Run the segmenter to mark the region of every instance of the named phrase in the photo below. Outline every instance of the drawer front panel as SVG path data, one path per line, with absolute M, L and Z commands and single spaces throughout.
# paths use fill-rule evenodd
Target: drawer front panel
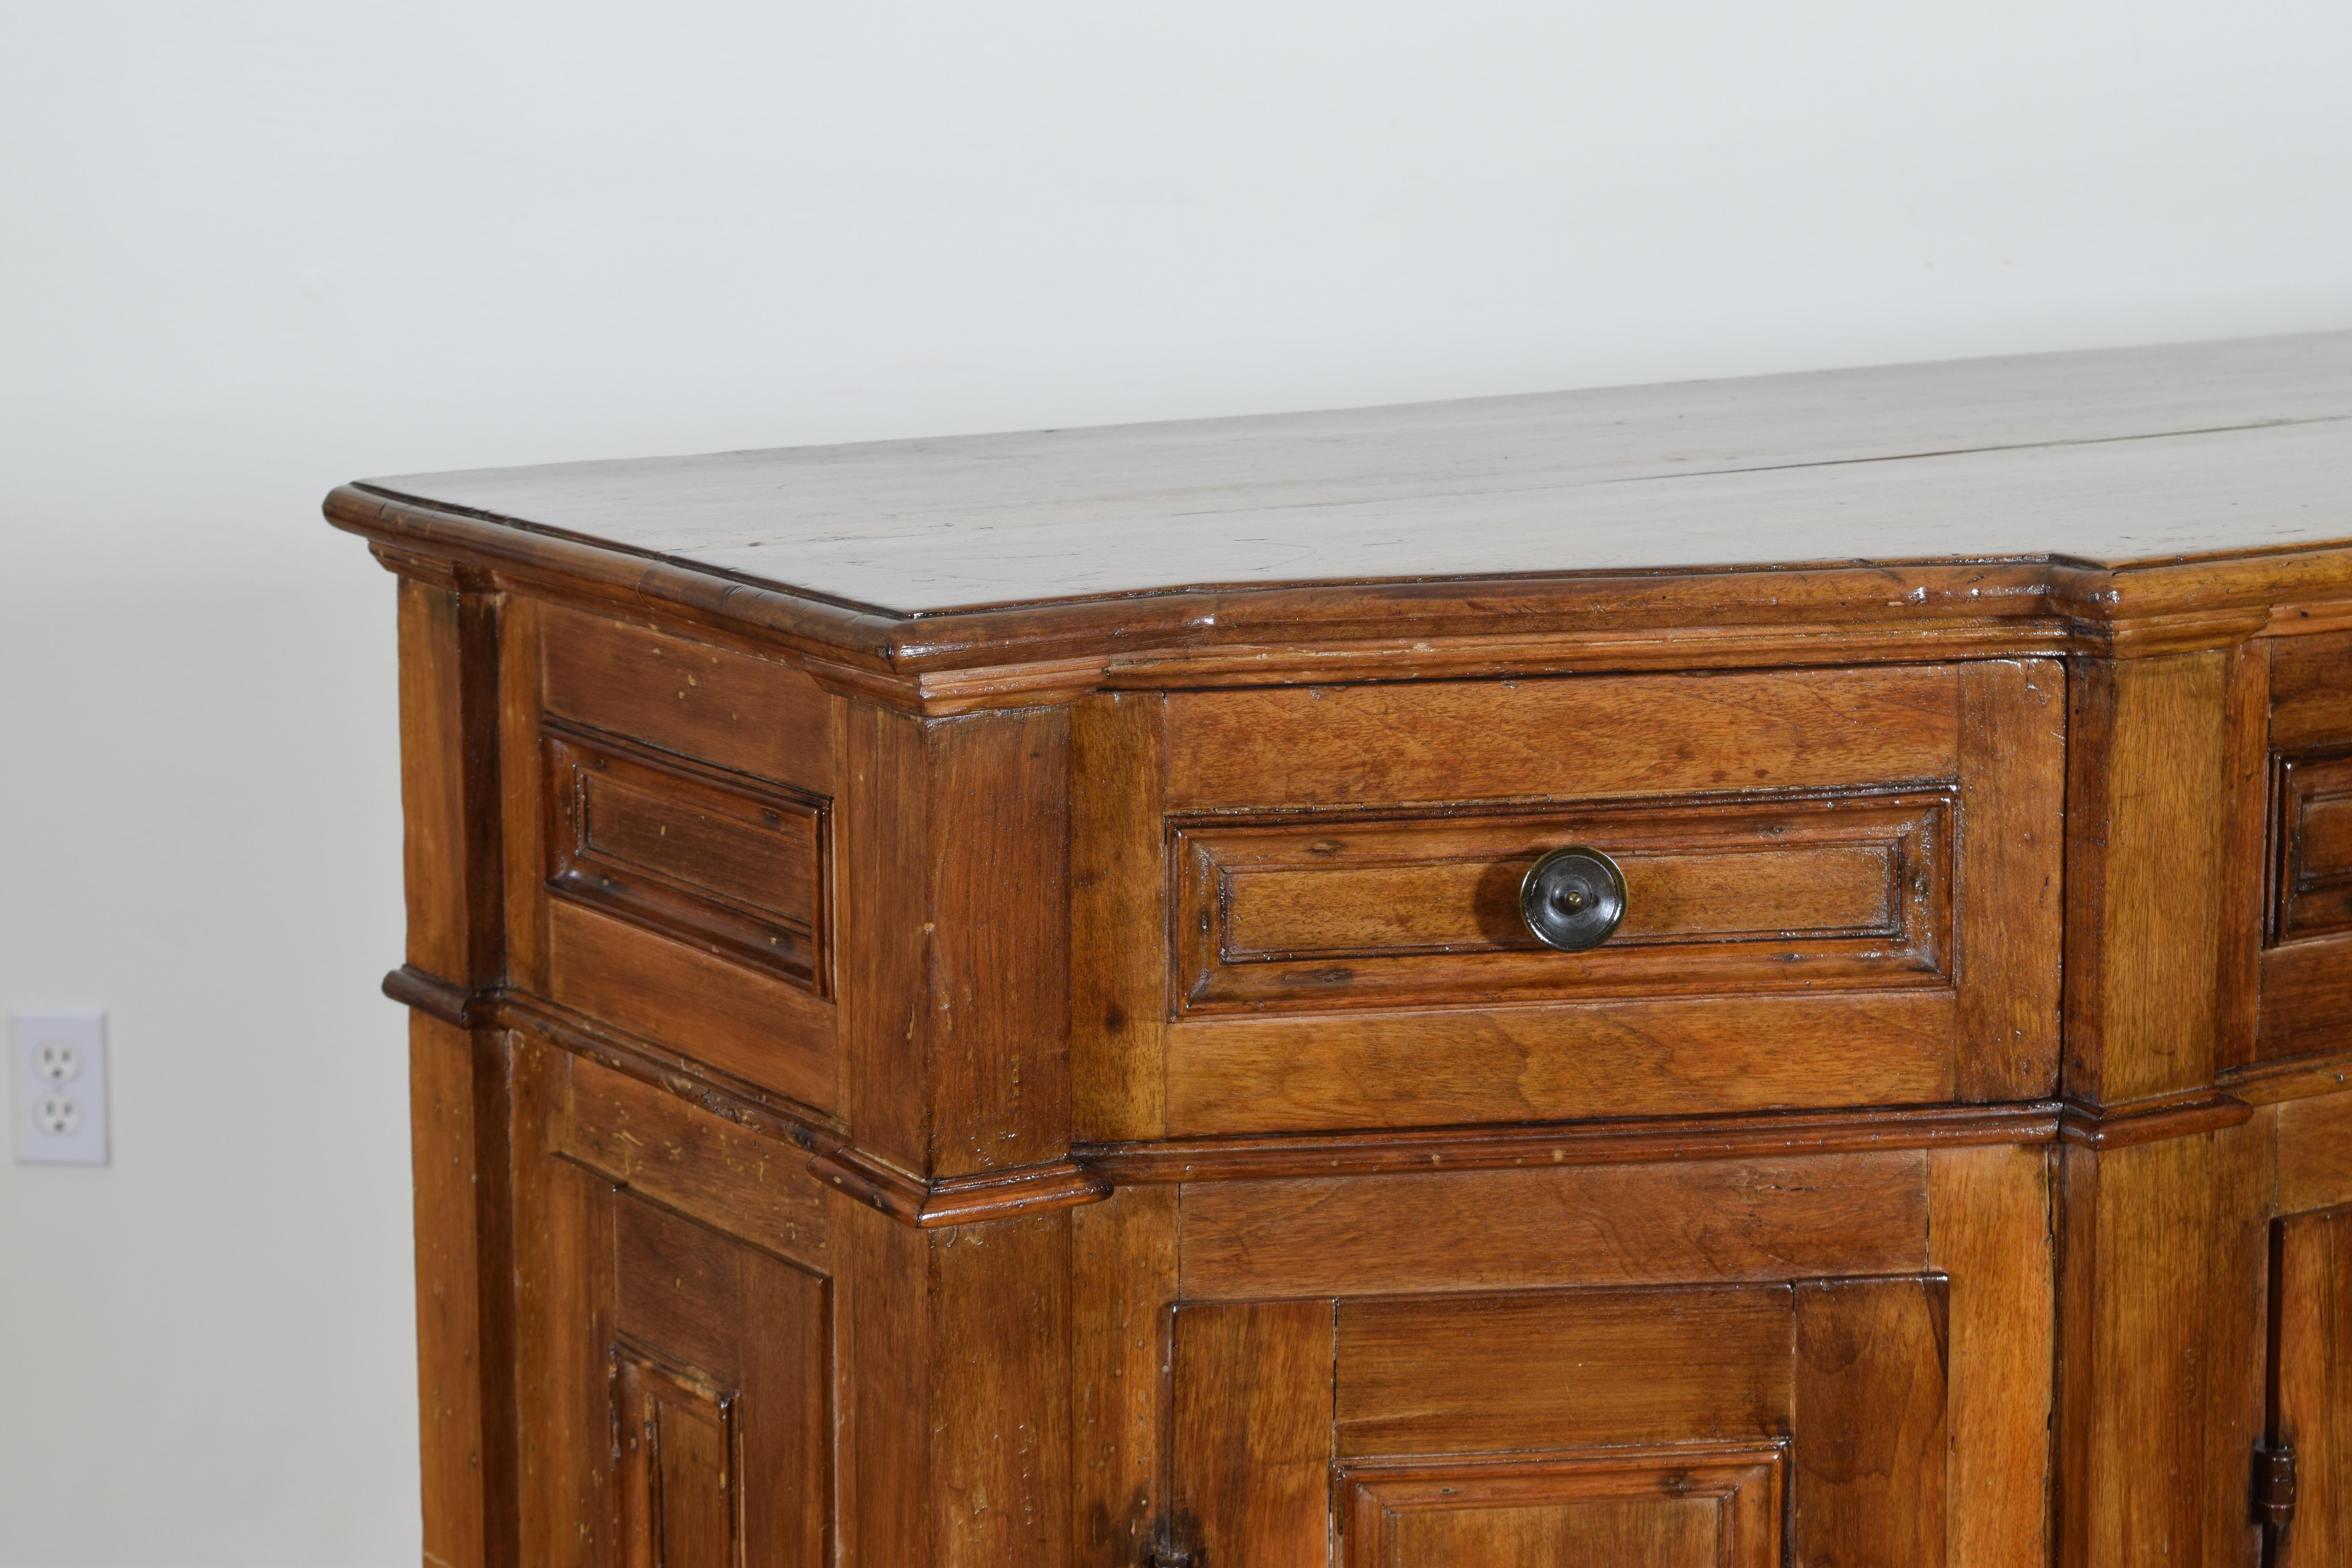
M 1551 997 L 1798 992 L 1949 984 L 1942 963 L 1950 935 L 1950 792 L 1904 796 L 1779 798 L 1705 805 L 1651 803 L 1466 818 L 1451 814 L 1338 824 L 1310 820 L 1243 826 L 1211 820 L 1180 826 L 1173 836 L 1181 994 L 1178 1015 Z M 1578 843 L 1607 852 L 1622 868 L 1628 895 L 1623 923 L 1604 946 L 1580 954 L 1558 953 L 1532 936 L 1519 910 L 1520 881 L 1545 851 Z
M 2053 1091 L 2057 1059 L 2065 688 L 2054 660 L 2006 660 L 1914 667 L 1168 694 L 1155 735 L 1130 707 L 1104 715 L 1102 777 L 1132 783 L 1159 759 L 1159 809 L 1080 807 L 1106 833 L 1154 834 L 1160 901 L 1124 870 L 1144 846 L 1082 837 L 1075 1059 L 1132 1078 L 1158 1067 L 1156 1097 L 1104 1093 L 1090 1135 L 1128 1137 L 1422 1125 L 2035 1097 Z M 1625 919 L 1601 946 L 1568 953 L 1538 942 L 1518 910 L 1519 885 L 1538 856 L 1570 844 L 1601 850 L 1623 869 Z

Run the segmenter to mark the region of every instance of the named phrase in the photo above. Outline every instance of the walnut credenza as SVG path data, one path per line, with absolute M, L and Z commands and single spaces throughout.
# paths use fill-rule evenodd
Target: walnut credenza
M 427 1558 L 449 1564 L 1466 1568 L 2346 1564 L 2352 1548 L 2352 334 L 1271 417 L 429 476 L 340 489 L 327 510 L 398 575 L 409 943 L 386 990 L 411 1008 Z

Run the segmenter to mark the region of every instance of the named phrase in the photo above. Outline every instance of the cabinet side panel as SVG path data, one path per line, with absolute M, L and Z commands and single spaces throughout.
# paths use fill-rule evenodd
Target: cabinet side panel
M 933 1516 L 928 1369 L 931 1348 L 927 1286 L 929 1237 L 837 1192 L 831 1194 L 834 1231 L 844 1267 L 840 1310 L 841 1448 L 848 1458 L 840 1483 L 839 1512 L 845 1522 L 841 1568 L 887 1568 L 932 1563 Z
M 2271 781 L 2269 744 L 2269 678 L 2273 643 L 2257 639 L 2231 651 L 2226 700 L 2224 753 L 2227 767 L 2224 879 L 2219 887 L 2221 939 L 2216 1062 L 2222 1069 L 2243 1066 L 2255 1060 L 2268 880 L 2266 868 Z
M 545 711 L 746 773 L 789 783 L 821 795 L 834 794 L 831 698 L 807 676 L 794 667 L 696 642 L 642 622 L 546 605 L 541 608 L 545 660 L 543 692 Z
M 508 945 L 507 977 L 509 983 L 542 996 L 550 994 L 541 741 L 541 649 L 539 601 L 509 595 L 500 623 L 499 688 L 499 768 L 501 784 L 502 875 Z
M 2333 742 L 2352 733 L 2352 685 L 2345 673 L 2352 668 L 2352 633 L 2332 633 L 2278 638 L 2273 654 L 2271 743 L 2284 750 Z
M 468 989 L 497 977 L 502 963 L 497 747 L 498 625 L 500 595 L 454 592 L 404 577 L 398 582 L 399 689 L 409 963 L 437 978 Z
M 526 1040 L 519 1044 L 514 1116 L 518 1178 L 515 1184 L 518 1391 L 520 1407 L 520 1479 L 521 1562 L 530 1564 L 561 1563 L 574 1568 L 619 1568 L 621 1500 L 614 1493 L 613 1384 L 614 1188 L 608 1180 L 553 1154 L 571 1098 L 570 1057 Z
M 467 1568 L 489 1562 L 484 1488 L 485 1394 L 481 1369 L 483 1279 L 476 1196 L 475 1037 L 413 1011 L 410 1015 L 410 1109 L 415 1222 L 415 1279 L 425 1563 Z

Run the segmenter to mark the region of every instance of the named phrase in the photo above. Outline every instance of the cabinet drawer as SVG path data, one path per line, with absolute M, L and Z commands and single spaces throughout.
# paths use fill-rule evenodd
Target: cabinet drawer
M 1162 956 L 1155 1026 L 1171 1135 L 2025 1098 L 2053 1089 L 2058 1017 L 2064 690 L 2056 664 L 2029 659 L 1907 667 L 1169 694 L 1160 719 L 1165 788 L 1157 819 L 1131 828 L 1158 834 L 1165 924 L 1130 932 Z M 1559 952 L 1538 940 L 1520 913 L 1520 883 L 1538 857 L 1569 845 L 1599 850 L 1622 868 L 1625 912 L 1613 936 L 1588 952 Z

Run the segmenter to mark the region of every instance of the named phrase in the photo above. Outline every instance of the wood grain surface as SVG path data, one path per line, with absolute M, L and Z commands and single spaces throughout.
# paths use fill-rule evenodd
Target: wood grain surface
M 1945 1563 L 1949 1361 L 1947 1281 L 1940 1276 L 1910 1279 L 1811 1280 L 1795 1287 L 1794 1537 L 1799 1563 L 1825 1565 L 1937 1564 Z
M 1696 1279 L 1747 1281 L 1922 1268 L 1927 1257 L 1927 1156 L 1909 1152 L 1637 1167 L 1486 1172 L 1337 1180 L 1214 1183 L 1186 1190 L 1182 1216 L 1181 1289 L 1188 1299 L 1521 1289 L 1571 1280 L 1593 1286 L 1661 1284 Z
M 1449 1454 L 1701 1441 L 1717 1443 L 1773 1439 L 1791 1417 L 1791 1290 L 1785 1285 L 1594 1289 L 1341 1301 L 1339 1309 L 1336 1443 L 1339 1455 Z
M 2050 1522 L 2046 1503 L 2052 1479 L 2056 1257 L 2050 1152 L 2039 1148 L 1988 1147 L 1934 1151 L 1929 1156 L 1929 1247 L 1931 1266 L 1946 1279 L 1949 1368 L 1947 1421 L 1948 1512 L 1944 1561 L 1974 1568 L 2037 1568 L 2049 1561 Z
M 1176 1542 L 1206 1563 L 1326 1563 L 1329 1559 L 1334 1336 L 1332 1301 L 1307 1300 L 1183 1306 L 1174 1314 L 1172 1354 L 1172 1531 Z
M 1887 669 L 1816 670 L 1172 693 L 1168 707 L 1168 801 L 1172 810 L 1512 799 L 1591 799 L 1680 792 L 1837 787 L 1945 780 L 1955 775 L 1959 732 L 1957 669 L 1932 666 Z
M 898 612 L 1121 594 L 1194 584 L 1456 576 L 1770 562 L 2051 555 L 2105 563 L 2352 538 L 2339 498 L 2352 464 L 2352 335 L 2333 334 L 2149 350 L 2111 351 L 1311 414 L 415 476 L 372 481 L 369 489 L 760 583 Z
M 2279 1535 L 2273 1568 L 2315 1568 L 2344 1563 L 2352 1553 L 2352 1426 L 2346 1413 L 2352 1408 L 2352 1208 L 2336 1208 L 2281 1221 L 2274 1251 L 2275 1388 L 2271 1442 L 2293 1447 L 2296 1457 L 2297 1495 L 2294 1519 Z

